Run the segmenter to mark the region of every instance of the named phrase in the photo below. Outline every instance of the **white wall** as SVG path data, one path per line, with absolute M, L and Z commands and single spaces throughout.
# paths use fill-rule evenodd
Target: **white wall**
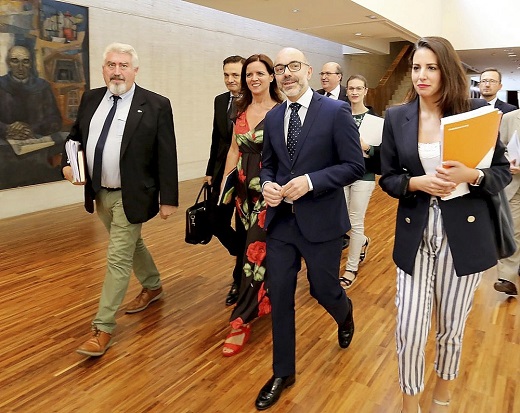
M 140 67 L 136 82 L 141 86 L 155 91 L 170 98 L 173 107 L 177 140 L 180 179 L 185 180 L 203 176 L 209 152 L 214 96 L 225 91 L 222 75 L 222 59 L 233 54 L 239 54 L 245 57 L 255 53 L 264 53 L 272 57 L 284 46 L 294 46 L 304 51 L 312 65 L 319 71 L 323 63 L 330 61 L 343 61 L 341 45 L 278 27 L 231 15 L 178 0 L 115 0 L 111 2 L 104 0 L 73 1 L 76 4 L 89 7 L 90 54 L 90 76 L 92 88 L 104 85 L 101 74 L 102 54 L 106 45 L 114 41 L 132 44 L 139 54 Z M 0 218 L 12 216 L 82 201 L 82 191 L 66 182 L 59 182 L 15 189 L 0 191 Z M 319 79 L 315 74 L 310 86 L 319 87 Z

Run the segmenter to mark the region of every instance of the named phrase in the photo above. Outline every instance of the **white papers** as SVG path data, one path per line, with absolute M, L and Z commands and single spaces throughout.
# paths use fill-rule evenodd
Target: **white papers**
M 65 148 L 70 165 L 72 169 L 73 177 L 73 184 L 83 184 L 86 182 L 85 167 L 85 162 L 84 153 L 81 149 L 81 145 L 79 142 L 69 139 L 65 144 Z
M 384 119 L 367 113 L 363 118 L 362 122 L 359 128 L 360 138 L 366 143 L 372 146 L 379 146 L 382 141 L 382 136 L 384 121 Z
M 519 139 L 518 132 L 519 131 L 515 130 L 509 141 L 507 145 L 507 156 L 509 161 L 512 162 L 514 161 L 515 166 L 519 166 L 520 156 L 520 143 Z

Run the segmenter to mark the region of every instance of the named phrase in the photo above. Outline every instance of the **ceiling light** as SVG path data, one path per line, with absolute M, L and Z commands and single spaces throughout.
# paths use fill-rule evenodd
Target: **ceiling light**
M 515 57 L 518 55 L 514 54 L 509 54 L 509 57 Z
M 357 36 L 362 36 L 362 33 L 360 32 L 358 32 L 353 35 Z
M 297 9 L 293 9 L 292 11 L 293 13 L 297 13 L 301 10 Z
M 377 17 L 376 15 L 375 15 L 367 15 L 366 17 L 373 20 L 378 18 Z

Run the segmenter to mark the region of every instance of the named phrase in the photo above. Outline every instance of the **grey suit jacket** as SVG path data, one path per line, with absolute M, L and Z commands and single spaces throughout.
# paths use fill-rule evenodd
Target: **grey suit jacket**
M 502 142 L 507 145 L 515 131 L 516 131 L 520 139 L 520 109 L 516 110 L 503 115 L 500 127 L 500 137 Z M 509 200 L 515 195 L 520 188 L 520 174 L 515 174 L 510 184 L 505 188 L 505 192 L 508 199 Z M 518 159 L 516 163 L 517 166 L 520 166 L 520 159 Z

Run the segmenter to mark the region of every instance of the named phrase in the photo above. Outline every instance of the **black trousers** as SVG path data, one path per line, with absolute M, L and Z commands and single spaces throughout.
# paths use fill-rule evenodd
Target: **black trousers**
M 307 275 L 310 285 L 310 294 L 319 302 L 338 324 L 344 323 L 351 309 L 344 290 L 340 285 L 338 276 L 339 272 L 342 247 L 342 236 L 330 241 L 319 243 L 312 243 L 305 239 L 298 227 L 294 214 L 289 212 L 280 216 L 276 216 L 269 226 L 267 237 L 267 273 L 266 282 L 268 294 L 272 305 L 273 361 L 273 369 L 275 377 L 284 377 L 295 373 L 295 294 L 298 272 L 301 268 L 301 258 L 305 259 L 307 267 Z
M 243 259 L 246 237 L 246 232 L 244 227 L 236 213 L 235 216 L 235 228 L 232 227 L 231 222 L 235 209 L 235 205 L 234 201 L 227 205 L 217 205 L 218 197 L 218 190 L 212 189 L 209 205 L 210 219 L 213 233 L 225 248 L 228 250 L 229 254 L 236 257 L 236 261 L 233 273 L 233 279 L 236 284 L 240 285 L 243 267 Z

